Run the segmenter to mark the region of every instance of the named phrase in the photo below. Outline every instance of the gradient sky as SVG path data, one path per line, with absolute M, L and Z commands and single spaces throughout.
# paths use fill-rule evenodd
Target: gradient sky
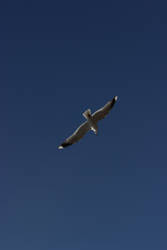
M 103 2 L 67 1 L 5 1 L 0 7 L 0 250 L 7 250 L 112 250 L 167 250 L 167 161 L 166 152 L 167 132 L 167 18 L 165 1 L 117 1 Z M 57 149 L 58 145 L 78 127 L 85 120 L 81 113 L 88 108 L 94 111 L 102 106 L 116 95 L 120 98 L 108 117 L 99 123 L 99 135 L 95 136 L 91 131 L 79 143 L 61 151 Z

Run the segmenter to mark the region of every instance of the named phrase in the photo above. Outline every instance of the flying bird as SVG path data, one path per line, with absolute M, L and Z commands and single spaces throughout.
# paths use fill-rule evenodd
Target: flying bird
M 80 125 L 73 134 L 64 141 L 58 148 L 58 149 L 62 149 L 75 143 L 79 141 L 89 130 L 93 130 L 93 131 L 96 135 L 98 132 L 98 124 L 97 126 L 98 121 L 104 118 L 109 112 L 112 109 L 118 98 L 116 95 L 112 100 L 108 102 L 105 106 L 95 112 L 96 113 L 91 114 L 91 110 L 89 109 L 88 109 L 82 114 L 86 119 L 87 121 Z

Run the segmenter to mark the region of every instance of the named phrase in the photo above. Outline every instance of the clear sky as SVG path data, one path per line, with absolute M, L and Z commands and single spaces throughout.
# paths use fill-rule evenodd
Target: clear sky
M 167 24 L 166 1 L 111 1 L 107 2 L 63 1 L 5 1 L 0 7 L 0 250 L 102 250 L 149 250 L 167 250 L 167 160 L 166 156 L 167 128 Z M 100 122 L 98 137 L 90 131 L 79 143 L 60 151 L 56 147 L 84 121 L 82 114 L 89 107 L 93 113 L 116 95 L 120 98 L 108 117 Z

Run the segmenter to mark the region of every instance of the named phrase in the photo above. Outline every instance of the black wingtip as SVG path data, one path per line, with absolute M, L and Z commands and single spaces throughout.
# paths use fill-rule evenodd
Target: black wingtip
M 61 144 L 58 148 L 58 149 L 62 149 L 71 145 L 73 144 L 71 143 L 65 142 Z

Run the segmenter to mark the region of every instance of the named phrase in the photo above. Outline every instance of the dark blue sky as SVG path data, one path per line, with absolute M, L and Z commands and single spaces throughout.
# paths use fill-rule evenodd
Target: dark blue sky
M 62 250 L 94 249 L 115 250 L 167 250 L 167 162 L 166 157 L 167 97 L 167 18 L 165 1 L 117 1 L 108 3 L 96 2 L 46 1 L 6 1 L 0 8 L 0 156 L 0 249 L 5 250 Z M 120 98 L 110 115 L 99 124 L 99 136 L 89 132 L 81 142 L 60 152 L 56 147 L 84 121 L 82 112 L 89 108 L 95 111 L 116 95 Z

